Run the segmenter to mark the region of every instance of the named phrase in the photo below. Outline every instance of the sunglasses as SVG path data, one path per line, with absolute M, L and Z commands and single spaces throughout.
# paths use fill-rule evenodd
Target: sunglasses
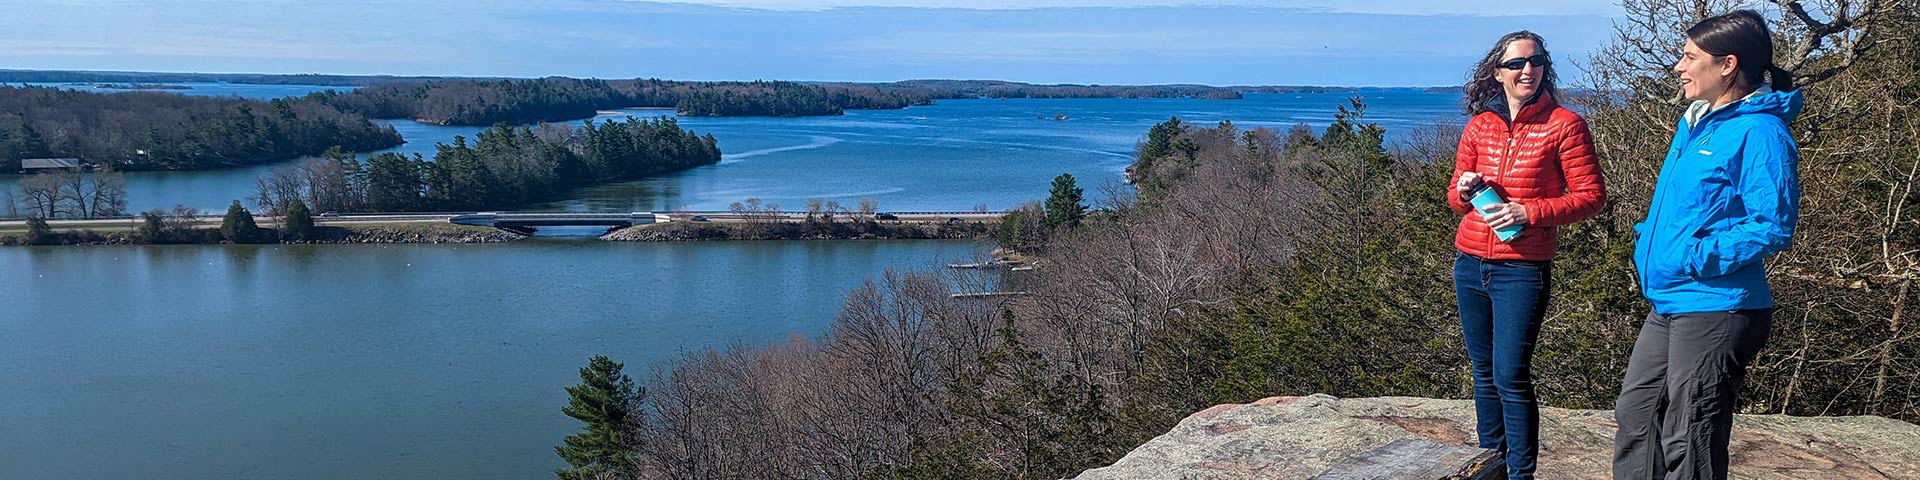
M 1531 64 L 1536 67 L 1544 67 L 1551 64 L 1550 58 L 1545 54 L 1537 54 L 1532 56 L 1523 58 L 1515 58 L 1501 62 L 1498 67 L 1509 70 L 1522 70 L 1526 64 Z

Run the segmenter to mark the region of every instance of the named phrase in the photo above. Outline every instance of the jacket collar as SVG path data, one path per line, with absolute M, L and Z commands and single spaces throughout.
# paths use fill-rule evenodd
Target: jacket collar
M 1523 104 L 1518 115 L 1509 116 L 1509 108 L 1503 96 L 1486 102 L 1485 110 L 1494 113 L 1511 126 L 1516 120 L 1523 123 L 1539 123 L 1541 118 L 1551 111 L 1556 104 L 1550 92 L 1543 90 Z
M 1711 102 L 1703 100 L 1692 102 L 1683 115 L 1684 125 L 1692 130 L 1709 120 L 1755 113 L 1762 113 L 1777 116 L 1787 123 L 1791 123 L 1800 113 L 1803 97 L 1800 90 L 1776 92 L 1767 85 L 1763 84 L 1739 101 L 1732 102 L 1717 109 L 1711 107 Z M 1726 115 L 1715 115 L 1724 111 L 1732 113 Z

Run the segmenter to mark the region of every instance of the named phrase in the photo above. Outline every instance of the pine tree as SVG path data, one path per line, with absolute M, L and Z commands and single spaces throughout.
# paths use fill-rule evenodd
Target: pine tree
M 304 241 L 311 238 L 314 226 L 314 222 L 311 211 L 302 200 L 296 198 L 292 200 L 285 215 L 284 228 L 286 237 L 296 241 Z
M 580 368 L 581 384 L 565 388 L 570 397 L 569 405 L 562 409 L 563 413 L 584 423 L 583 432 L 564 437 L 564 444 L 556 447 L 556 452 L 572 468 L 555 470 L 558 479 L 595 479 L 610 475 L 617 478 L 624 478 L 636 461 L 637 447 L 631 428 L 639 423 L 639 406 L 645 392 L 622 372 L 623 365 L 604 356 L 593 356 L 587 367 Z
M 366 204 L 370 210 L 385 212 L 412 211 L 420 204 L 421 193 L 424 188 L 421 172 L 416 163 L 399 154 L 383 153 L 372 157 L 367 161 L 366 186 Z
M 1086 215 L 1086 207 L 1082 204 L 1083 198 L 1083 190 L 1077 187 L 1074 178 L 1069 174 L 1064 173 L 1054 179 L 1050 196 L 1045 204 L 1046 220 L 1046 225 L 1049 229 L 1058 228 L 1063 226 L 1069 229 L 1077 228 Z
M 222 237 L 233 243 L 253 243 L 259 236 L 259 230 L 250 212 L 242 206 L 238 200 L 234 200 L 230 205 L 229 209 L 223 219 L 221 230 Z
M 40 245 L 52 243 L 55 238 L 55 236 L 46 220 L 38 216 L 32 216 L 27 219 L 26 224 L 28 228 L 25 239 L 28 244 L 35 245 Z
M 142 224 L 138 229 L 144 243 L 151 244 L 166 243 L 166 233 L 161 211 L 156 209 L 154 210 L 141 213 Z
M 1018 248 L 1022 246 L 1025 239 L 1021 238 L 1019 227 L 1022 213 L 1017 210 L 1008 212 L 1001 217 L 997 232 L 997 239 L 1000 246 L 1011 248 Z
M 1149 130 L 1147 142 L 1143 146 L 1139 154 L 1138 165 L 1142 167 L 1150 167 L 1152 160 L 1169 155 L 1174 152 L 1173 143 L 1175 138 L 1186 132 L 1187 128 L 1179 118 L 1175 116 L 1164 122 L 1157 124 Z

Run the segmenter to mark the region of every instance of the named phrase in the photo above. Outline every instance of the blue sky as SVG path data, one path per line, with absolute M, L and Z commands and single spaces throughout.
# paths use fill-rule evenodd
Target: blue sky
M 6 29 L 0 29 L 0 68 L 216 72 L 503 76 L 650 77 L 689 80 L 749 80 L 891 81 L 920 78 L 998 79 L 1042 83 L 1146 84 L 1151 83 L 1418 86 L 1458 84 L 1468 67 L 1503 33 L 1526 28 L 1542 34 L 1564 69 L 1607 40 L 1618 8 L 1609 0 L 1537 0 L 1504 7 L 1485 2 L 1360 1 L 1054 0 L 705 0 L 677 4 L 620 0 L 470 1 L 107 0 L 7 0 Z M 1563 83 L 1577 75 L 1571 68 L 1562 72 Z

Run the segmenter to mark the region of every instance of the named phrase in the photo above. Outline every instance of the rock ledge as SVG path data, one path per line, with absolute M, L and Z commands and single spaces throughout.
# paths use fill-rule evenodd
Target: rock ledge
M 1402 440 L 1421 440 L 1454 445 L 1475 446 L 1472 401 L 1398 397 L 1343 399 L 1322 395 L 1299 397 L 1271 397 L 1248 404 L 1219 405 L 1194 413 L 1165 434 L 1132 451 L 1113 465 L 1083 472 L 1077 480 L 1136 479 L 1310 479 L 1347 458 Z M 1793 417 L 1781 415 L 1738 415 L 1731 446 L 1732 478 L 1754 479 L 1920 479 L 1920 426 L 1881 417 Z M 1538 477 L 1554 479 L 1610 479 L 1612 441 L 1615 425 L 1611 411 L 1547 408 L 1542 408 L 1542 449 Z

